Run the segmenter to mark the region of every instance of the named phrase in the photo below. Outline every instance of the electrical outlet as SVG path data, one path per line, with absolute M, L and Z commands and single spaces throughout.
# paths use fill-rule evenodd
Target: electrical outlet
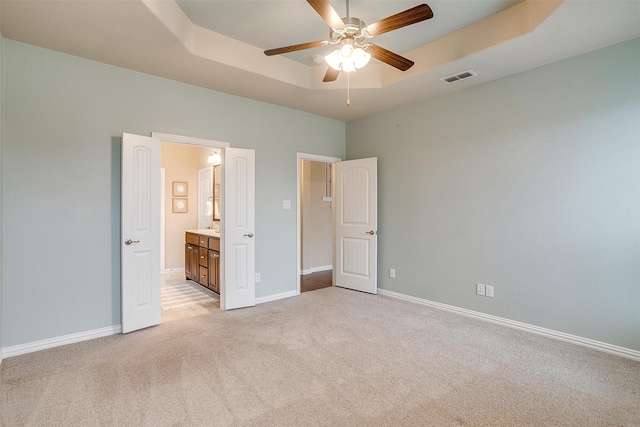
M 481 296 L 485 296 L 485 285 L 483 284 L 477 283 L 476 286 L 476 294 Z
M 261 281 L 261 278 L 260 273 L 256 273 L 255 276 L 255 282 L 257 283 Z
M 493 298 L 494 296 L 494 286 L 490 285 L 487 285 L 485 286 L 486 296 L 489 297 Z
M 390 269 L 389 272 L 389 276 L 390 278 L 394 278 L 396 277 L 396 273 L 395 269 Z

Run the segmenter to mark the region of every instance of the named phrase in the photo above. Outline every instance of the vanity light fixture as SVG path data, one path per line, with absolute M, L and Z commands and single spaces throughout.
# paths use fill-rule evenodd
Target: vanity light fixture
M 207 163 L 211 164 L 215 166 L 220 165 L 221 163 L 221 155 L 219 151 L 214 151 L 208 156 Z

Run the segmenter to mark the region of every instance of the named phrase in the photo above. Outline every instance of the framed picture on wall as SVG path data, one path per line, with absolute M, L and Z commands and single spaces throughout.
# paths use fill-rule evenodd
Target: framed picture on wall
M 173 198 L 172 201 L 172 212 L 175 213 L 187 213 L 188 211 L 188 199 L 184 198 Z
M 188 182 L 174 181 L 171 183 L 173 184 L 172 189 L 172 195 L 175 197 L 186 197 L 188 194 Z

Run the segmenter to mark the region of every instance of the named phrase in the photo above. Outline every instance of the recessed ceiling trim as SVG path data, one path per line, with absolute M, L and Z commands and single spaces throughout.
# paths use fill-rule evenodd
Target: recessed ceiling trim
M 407 57 L 412 59 L 415 63 L 414 67 L 409 71 L 414 74 L 423 73 L 437 67 L 450 63 L 481 51 L 518 38 L 532 32 L 562 4 L 565 0 L 551 0 L 545 1 L 527 0 L 510 8 L 484 19 L 407 53 Z
M 300 87 L 310 89 L 311 85 L 312 71 L 310 67 L 285 58 L 266 58 L 261 49 L 204 28 L 193 23 L 175 1 L 140 0 L 177 39 L 189 53 L 195 56 L 254 73 Z
M 357 71 L 360 88 L 374 88 L 385 87 L 425 73 L 439 66 L 447 64 L 502 43 L 512 40 L 532 31 L 544 21 L 564 0 L 526 0 L 510 8 L 484 19 L 403 55 L 415 62 L 414 66 L 406 72 L 371 67 L 364 76 L 363 70 Z M 273 58 L 264 56 L 261 49 L 204 28 L 193 23 L 174 0 L 140 0 L 174 35 L 187 51 L 193 55 L 301 88 L 317 90 L 330 90 L 345 86 L 346 79 L 339 79 L 343 82 L 338 84 L 314 84 L 318 67 L 312 67 L 284 57 Z

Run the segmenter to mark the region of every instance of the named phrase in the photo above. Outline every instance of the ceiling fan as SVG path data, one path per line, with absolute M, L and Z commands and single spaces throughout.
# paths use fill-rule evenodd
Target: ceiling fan
M 329 40 L 311 42 L 267 50 L 263 53 L 269 56 L 335 44 L 338 48 L 325 58 L 329 66 L 322 82 L 330 82 L 335 81 L 341 71 L 350 72 L 363 67 L 373 57 L 402 71 L 408 70 L 415 63 L 410 60 L 377 45 L 367 42 L 367 40 L 375 36 L 429 19 L 433 17 L 433 12 L 427 4 L 422 4 L 381 20 L 373 24 L 367 25 L 360 19 L 349 16 L 349 1 L 347 0 L 346 7 L 347 17 L 341 19 L 328 0 L 306 0 L 330 27 Z

